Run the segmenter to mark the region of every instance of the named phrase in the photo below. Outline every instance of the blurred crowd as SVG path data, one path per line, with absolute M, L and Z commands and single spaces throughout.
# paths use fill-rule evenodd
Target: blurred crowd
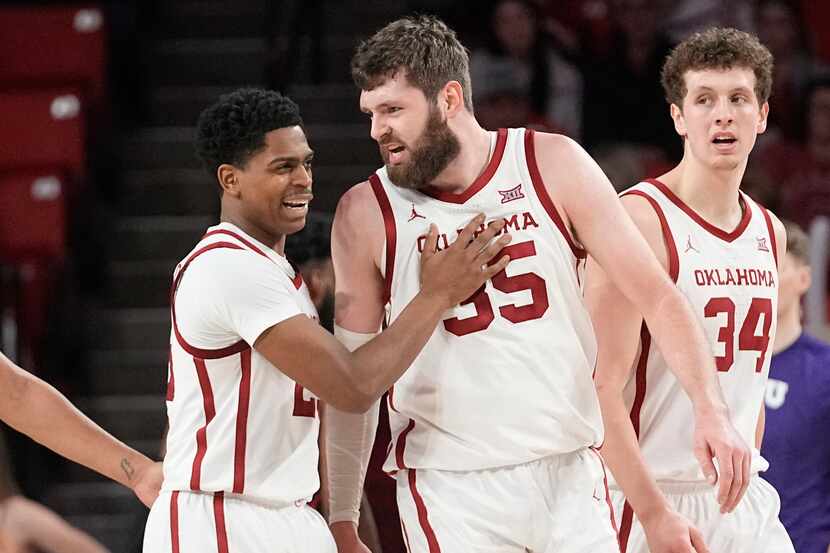
M 679 160 L 683 145 L 674 130 L 660 83 L 660 66 L 671 48 L 690 33 L 715 25 L 732 26 L 755 33 L 775 56 L 774 86 L 770 106 L 769 127 L 755 148 L 742 189 L 783 217 L 807 227 L 816 215 L 830 215 L 830 30 L 822 22 L 830 21 L 830 4 L 806 0 L 670 0 L 496 0 L 476 14 L 464 7 L 443 8 L 443 15 L 462 33 L 464 42 L 470 46 L 474 103 L 477 117 L 486 128 L 527 126 L 564 133 L 581 142 L 595 157 L 618 189 L 624 189 L 645 177 L 661 173 Z M 438 3 L 423 8 L 436 10 Z

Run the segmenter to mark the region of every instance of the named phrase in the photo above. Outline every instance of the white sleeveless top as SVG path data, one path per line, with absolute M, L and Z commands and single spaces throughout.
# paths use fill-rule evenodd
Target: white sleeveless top
M 569 452 L 601 443 L 602 424 L 592 379 L 597 353 L 592 325 L 582 299 L 580 280 L 586 254 L 573 242 L 544 187 L 535 160 L 533 131 L 520 129 L 498 131 L 494 154 L 481 176 L 462 194 L 404 189 L 391 184 L 384 167 L 369 179 L 383 214 L 386 236 L 384 255 L 388 322 L 394 321 L 419 290 L 420 252 L 430 223 L 435 223 L 441 233 L 438 247 L 446 247 L 478 212 L 486 213 L 487 221 L 505 219 L 513 240 L 506 250 L 512 258 L 508 266 L 468 301 L 448 311 L 413 364 L 388 394 L 392 441 L 385 468 L 390 471 L 406 468 L 473 470 L 519 464 L 553 454 Z
M 668 255 L 670 275 L 687 299 L 702 324 L 715 358 L 720 384 L 734 425 L 748 445 L 754 446 L 756 426 L 763 400 L 776 328 L 778 285 L 776 242 L 771 220 L 767 211 L 744 194 L 740 194 L 743 211 L 742 219 L 732 232 L 726 232 L 706 222 L 661 182 L 650 179 L 627 190 L 623 194 L 644 196 L 656 211 L 661 224 Z M 625 390 L 625 396 L 645 459 L 658 481 L 701 482 L 705 480 L 693 452 L 693 413 L 691 403 L 660 352 L 653 343 L 645 323 L 641 333 L 641 348 L 635 368 Z M 764 470 L 767 465 L 757 450 L 753 450 L 752 473 Z
M 302 278 L 283 257 L 229 223 L 212 227 L 176 268 L 171 299 L 172 322 L 167 403 L 169 429 L 164 467 L 164 491 L 230 492 L 278 506 L 307 500 L 319 489 L 317 440 L 319 425 L 315 398 L 250 347 L 264 330 L 299 313 L 317 319 L 317 314 Z

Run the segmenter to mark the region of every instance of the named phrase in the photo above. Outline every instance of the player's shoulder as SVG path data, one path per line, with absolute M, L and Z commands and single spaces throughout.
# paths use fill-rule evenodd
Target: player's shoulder
M 353 232 L 382 229 L 383 223 L 382 213 L 375 193 L 369 180 L 365 180 L 351 187 L 342 195 L 337 204 L 333 225 L 332 236 L 340 235 L 345 231 Z
M 638 183 L 621 192 L 620 199 L 624 209 L 643 233 L 657 233 L 662 232 L 661 215 L 665 216 L 658 202 Z
M 264 278 L 270 279 L 279 269 L 275 262 L 266 256 L 229 240 L 229 246 L 214 248 L 203 252 L 196 257 L 191 257 L 186 269 L 186 277 L 182 278 L 180 288 L 195 287 L 214 290 L 229 287 L 244 287 L 256 280 L 260 280 Z
M 551 156 L 555 158 L 563 158 L 566 160 L 587 155 L 582 147 L 579 143 L 567 136 L 561 134 L 537 131 L 533 131 L 534 135 L 533 139 L 537 154 L 544 153 L 545 156 Z

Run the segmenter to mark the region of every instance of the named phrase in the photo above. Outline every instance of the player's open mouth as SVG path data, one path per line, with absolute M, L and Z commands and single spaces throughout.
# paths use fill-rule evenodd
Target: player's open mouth
M 283 206 L 289 209 L 299 211 L 304 211 L 308 209 L 309 201 L 311 200 L 289 200 L 281 202 Z
M 734 134 L 730 133 L 716 133 L 711 142 L 718 151 L 725 152 L 730 152 L 734 150 L 735 146 L 738 141 Z
M 388 162 L 393 165 L 397 164 L 401 162 L 403 157 L 403 152 L 407 149 L 401 145 L 395 145 L 387 148 L 388 154 Z

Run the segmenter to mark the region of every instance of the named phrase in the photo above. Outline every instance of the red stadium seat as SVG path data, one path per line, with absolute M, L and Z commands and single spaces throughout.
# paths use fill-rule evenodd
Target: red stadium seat
M 79 87 L 92 106 L 99 106 L 106 96 L 106 36 L 105 23 L 102 11 L 98 7 L 39 6 L 35 7 L 0 7 L 0 19 L 3 23 L 0 39 L 0 85 L 3 89 L 64 86 L 71 85 Z
M 14 263 L 35 258 L 62 260 L 65 254 L 66 242 L 66 184 L 66 180 L 60 171 L 41 171 L 32 170 L 13 173 L 0 173 L 0 261 Z
M 63 89 L 37 90 L 0 93 L 0 171 L 25 168 L 50 167 L 62 167 L 75 179 L 82 180 L 85 167 L 85 128 L 82 97 L 77 89 L 64 88 Z

